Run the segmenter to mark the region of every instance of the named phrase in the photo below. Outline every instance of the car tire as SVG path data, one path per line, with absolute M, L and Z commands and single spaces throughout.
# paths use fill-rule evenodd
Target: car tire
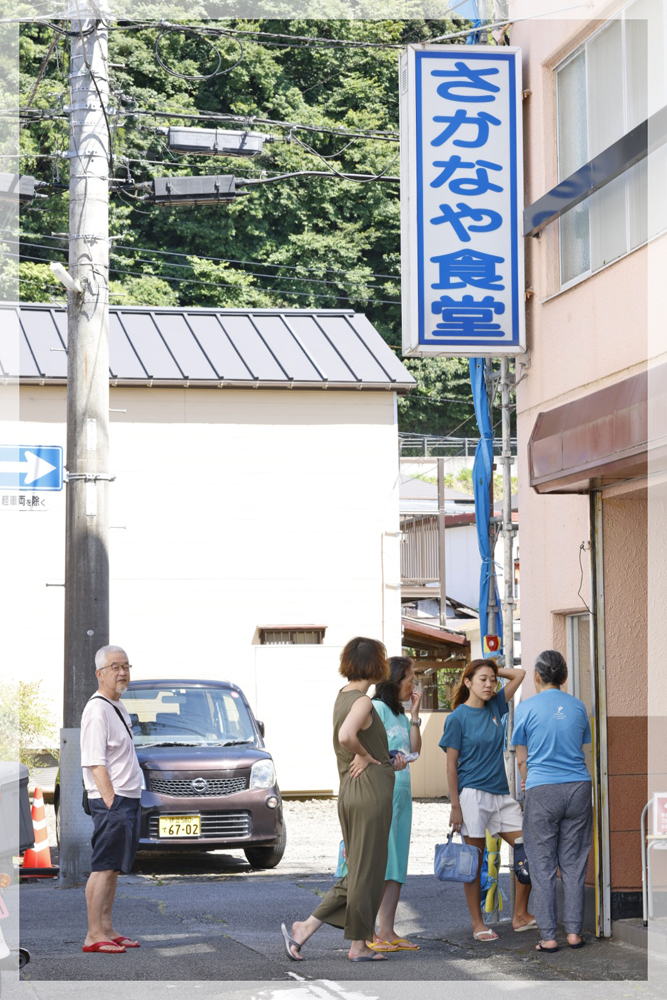
M 248 847 L 244 849 L 245 856 L 251 867 L 255 869 L 268 869 L 275 868 L 281 861 L 286 848 L 286 825 L 283 819 L 281 836 L 277 844 L 270 847 Z

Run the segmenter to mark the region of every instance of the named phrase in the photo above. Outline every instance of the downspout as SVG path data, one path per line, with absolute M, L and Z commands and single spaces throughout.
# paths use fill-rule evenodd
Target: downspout
M 606 693 L 605 620 L 602 492 L 593 490 L 590 494 L 591 580 L 592 621 L 591 640 L 591 675 L 593 716 L 594 810 L 595 890 L 596 914 L 596 937 L 611 937 L 610 825 L 609 818 L 607 706 Z

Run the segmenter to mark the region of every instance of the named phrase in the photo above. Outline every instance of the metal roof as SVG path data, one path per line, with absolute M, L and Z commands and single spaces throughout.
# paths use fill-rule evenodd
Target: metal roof
M 109 315 L 110 377 L 112 384 L 287 388 L 381 389 L 407 392 L 417 383 L 365 316 L 350 310 L 253 310 L 112 306 Z M 66 382 L 67 316 L 64 305 L 6 303 L 0 307 L 0 377 L 23 382 Z

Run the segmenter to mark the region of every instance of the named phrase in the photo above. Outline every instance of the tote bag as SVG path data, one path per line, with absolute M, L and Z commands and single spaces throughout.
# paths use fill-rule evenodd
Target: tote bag
M 460 844 L 453 841 L 453 831 L 451 831 L 445 844 L 436 844 L 434 866 L 434 874 L 440 881 L 471 882 L 476 878 L 479 865 L 480 849 L 466 844 L 462 834 Z

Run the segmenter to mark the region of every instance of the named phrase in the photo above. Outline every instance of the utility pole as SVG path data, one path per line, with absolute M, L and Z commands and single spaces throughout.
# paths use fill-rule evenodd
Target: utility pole
M 69 272 L 82 290 L 68 293 L 67 483 L 66 528 L 64 690 L 64 716 L 61 734 L 60 850 L 60 883 L 67 887 L 79 884 L 89 867 L 91 824 L 81 807 L 80 720 L 85 703 L 97 687 L 94 669 L 95 650 L 109 643 L 108 488 L 109 361 L 108 334 L 108 199 L 110 139 L 108 121 L 108 38 L 101 11 L 89 0 L 74 0 L 68 15 L 71 22 L 70 96 L 70 145 Z
M 444 627 L 447 619 L 446 606 L 446 575 L 445 552 L 445 496 L 444 473 L 444 458 L 437 458 L 438 513 L 438 552 L 440 599 L 440 625 Z

